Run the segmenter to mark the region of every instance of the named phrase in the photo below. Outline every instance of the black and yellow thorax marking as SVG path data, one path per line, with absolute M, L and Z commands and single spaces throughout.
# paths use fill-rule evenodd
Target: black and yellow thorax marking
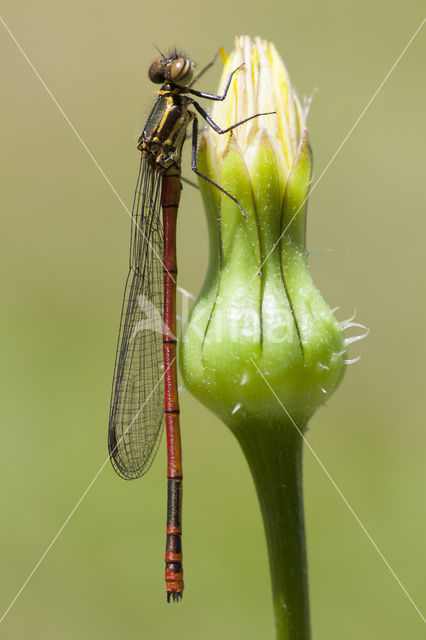
M 163 169 L 167 169 L 173 166 L 180 167 L 182 150 L 188 125 L 196 115 L 187 109 L 192 102 L 191 98 L 182 95 L 182 88 L 165 83 L 158 93 L 158 97 L 149 117 L 138 143 L 138 147 L 141 151 L 143 157 L 153 164 Z

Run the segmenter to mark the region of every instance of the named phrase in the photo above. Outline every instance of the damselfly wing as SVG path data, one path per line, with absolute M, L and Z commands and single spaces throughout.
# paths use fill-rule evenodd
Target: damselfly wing
M 111 460 L 118 474 L 127 479 L 138 478 L 148 470 L 158 447 L 164 414 L 163 335 L 162 321 L 163 317 L 163 228 L 160 215 L 161 175 L 158 171 L 153 171 L 149 164 L 141 157 L 138 179 L 133 202 L 130 259 L 129 270 L 125 289 L 116 359 L 109 425 L 109 448 Z

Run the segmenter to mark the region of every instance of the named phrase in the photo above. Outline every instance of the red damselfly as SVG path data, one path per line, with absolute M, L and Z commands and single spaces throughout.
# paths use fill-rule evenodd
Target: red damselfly
M 194 63 L 182 53 L 175 50 L 167 55 L 162 54 L 149 67 L 149 77 L 152 82 L 162 84 L 157 99 L 138 142 L 141 158 L 133 205 L 129 272 L 125 289 L 114 374 L 110 411 L 108 444 L 111 461 L 117 473 L 126 480 L 142 476 L 149 468 L 159 445 L 164 415 L 166 424 L 168 489 L 165 570 L 167 600 L 180 601 L 184 587 L 183 578 L 181 534 L 182 492 L 182 463 L 176 357 L 176 222 L 181 190 L 181 155 L 188 127 L 192 122 L 192 169 L 197 175 L 213 184 L 236 203 L 244 216 L 239 200 L 197 170 L 198 113 L 218 134 L 223 134 L 261 114 L 256 114 L 226 129 L 221 129 L 191 96 L 213 100 L 224 100 L 236 69 L 230 74 L 222 96 L 195 90 L 191 85 L 213 64 L 214 59 L 193 78 Z

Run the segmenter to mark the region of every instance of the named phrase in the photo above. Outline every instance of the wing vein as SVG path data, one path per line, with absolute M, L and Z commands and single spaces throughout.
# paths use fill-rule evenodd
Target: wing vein
M 164 412 L 163 349 L 162 339 L 163 323 L 163 280 L 162 263 L 157 256 L 163 256 L 163 234 L 161 218 L 161 174 L 141 158 L 133 203 L 129 271 L 126 282 L 122 308 L 111 398 L 108 444 L 111 461 L 117 473 L 128 480 L 139 477 L 149 469 L 160 442 Z

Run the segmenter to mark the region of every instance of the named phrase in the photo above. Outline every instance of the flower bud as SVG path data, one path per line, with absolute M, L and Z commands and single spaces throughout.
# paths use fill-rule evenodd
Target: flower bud
M 243 67 L 235 74 L 225 100 L 214 104 L 212 117 L 221 127 L 226 128 L 256 113 L 277 112 L 255 118 L 236 128 L 229 134 L 219 135 L 209 128 L 202 137 L 198 157 L 199 169 L 240 201 L 245 217 L 232 199 L 204 180 L 199 182 L 206 209 L 210 239 L 210 262 L 204 286 L 194 306 L 181 345 L 181 369 L 187 388 L 236 432 L 254 420 L 282 424 L 283 405 L 302 430 L 313 412 L 330 397 L 342 377 L 346 352 L 341 327 L 314 284 L 307 266 L 305 240 L 306 212 L 312 161 L 304 115 L 290 82 L 288 74 L 273 44 L 257 38 L 253 42 L 247 37 L 236 38 L 236 49 L 226 60 L 222 81 L 223 88 L 230 73 L 244 63 Z M 258 369 L 263 373 L 280 402 L 261 378 Z

